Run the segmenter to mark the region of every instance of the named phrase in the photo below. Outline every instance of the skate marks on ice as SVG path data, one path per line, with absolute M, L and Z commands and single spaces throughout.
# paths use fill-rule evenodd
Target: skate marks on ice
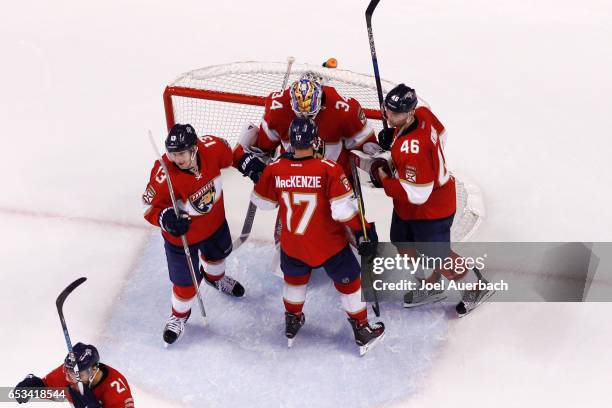
M 202 289 L 209 322 L 204 328 L 199 313 L 193 313 L 187 324 L 185 335 L 174 345 L 165 350 L 162 339 L 162 328 L 170 309 L 170 286 L 161 236 L 153 234 L 137 268 L 126 284 L 108 324 L 101 348 L 107 361 L 114 361 L 131 381 L 143 388 L 189 406 L 206 407 L 245 406 L 255 407 L 336 406 L 339 400 L 353 407 L 369 407 L 407 399 L 418 391 L 446 337 L 451 306 L 439 304 L 408 311 L 400 306 L 384 304 L 383 320 L 387 327 L 387 337 L 365 356 L 360 358 L 349 324 L 341 308 L 339 296 L 322 269 L 313 272 L 305 306 L 306 322 L 289 350 L 284 333 L 284 311 L 282 301 L 282 281 L 267 270 L 273 253 L 273 245 L 249 241 L 227 260 L 227 272 L 245 285 L 247 295 L 241 299 L 230 298 L 203 284 Z M 372 322 L 377 318 L 371 313 Z

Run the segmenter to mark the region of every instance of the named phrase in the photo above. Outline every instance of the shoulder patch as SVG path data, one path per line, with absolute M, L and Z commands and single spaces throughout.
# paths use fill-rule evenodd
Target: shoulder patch
M 365 114 L 362 108 L 360 106 L 358 114 L 359 118 L 359 119 L 363 125 L 365 125 L 367 121 Z
M 156 194 L 156 192 L 154 188 L 149 184 L 146 189 L 142 196 L 142 202 L 148 205 L 151 205 L 152 201 Z
M 343 174 L 340 179 L 345 188 L 347 192 L 350 191 L 351 191 L 351 186 L 349 181 L 347 177 Z

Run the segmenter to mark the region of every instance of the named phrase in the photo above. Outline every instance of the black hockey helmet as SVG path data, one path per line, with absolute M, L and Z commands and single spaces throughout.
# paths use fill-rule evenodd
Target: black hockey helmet
M 385 108 L 393 112 L 402 113 L 413 111 L 417 105 L 418 100 L 414 89 L 409 87 L 405 84 L 401 83 L 388 92 L 385 98 Z
M 289 130 L 289 137 L 291 146 L 296 149 L 303 149 L 314 146 L 318 137 L 318 128 L 314 120 L 304 117 L 297 117 L 291 122 Z
M 195 130 L 190 124 L 175 124 L 170 130 L 165 142 L 165 146 L 168 153 L 186 151 L 196 145 L 197 137 Z
M 64 362 L 64 366 L 71 371 L 74 371 L 75 364 L 78 364 L 79 371 L 85 371 L 92 368 L 98 364 L 100 360 L 98 351 L 94 346 L 85 344 L 80 342 L 73 346 L 74 359 L 72 358 L 70 352 L 66 357 Z

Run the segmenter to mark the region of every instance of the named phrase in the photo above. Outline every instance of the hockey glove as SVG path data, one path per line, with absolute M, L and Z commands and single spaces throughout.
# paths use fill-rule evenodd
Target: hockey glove
M 372 162 L 369 173 L 371 181 L 374 187 L 379 188 L 383 187 L 382 181 L 378 169 L 382 168 L 385 173 L 391 177 L 391 172 L 392 173 L 387 160 L 381 157 L 382 158 L 375 158 Z
M 28 402 L 30 398 L 25 391 L 27 391 L 23 388 L 42 388 L 46 387 L 43 381 L 38 377 L 30 373 L 26 378 L 17 384 L 14 390 L 16 395 L 15 400 L 20 404 Z
M 76 408 L 102 408 L 102 406 L 93 393 L 93 392 L 88 386 L 84 386 L 84 395 L 81 395 L 78 391 L 73 389 L 72 387 L 67 387 L 74 406 Z
M 253 152 L 248 152 L 243 155 L 238 163 L 238 169 L 245 177 L 249 177 L 254 183 L 258 182 L 260 177 L 266 166 L 265 162 Z
M 378 141 L 381 148 L 385 150 L 390 150 L 392 142 L 393 142 L 394 133 L 395 129 L 393 128 L 386 128 L 388 129 L 383 129 L 379 132 L 378 137 Z
M 166 231 L 172 235 L 178 237 L 187 233 L 189 229 L 190 225 L 192 221 L 188 214 L 184 211 L 180 211 L 180 215 L 178 219 L 173 208 L 169 207 L 164 209 L 160 214 L 159 223 L 162 229 Z
M 358 253 L 362 256 L 366 257 L 370 257 L 375 256 L 378 244 L 378 238 L 376 230 L 374 223 L 370 223 L 366 229 L 368 241 L 365 240 L 364 234 L 362 229 L 355 231 L 355 238 L 357 243 Z

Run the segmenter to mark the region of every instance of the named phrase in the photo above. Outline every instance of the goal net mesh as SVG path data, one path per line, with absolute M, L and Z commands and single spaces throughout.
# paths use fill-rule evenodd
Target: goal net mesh
M 177 123 L 190 123 L 200 135 L 210 134 L 225 138 L 232 146 L 238 142 L 242 130 L 248 122 L 259 124 L 264 112 L 264 98 L 272 92 L 280 91 L 287 68 L 287 63 L 271 62 L 239 62 L 228 64 L 211 66 L 187 72 L 181 75 L 165 88 L 164 97 L 166 119 L 168 128 Z M 375 80 L 372 76 L 339 69 L 331 69 L 309 64 L 293 64 L 288 83 L 290 84 L 307 72 L 313 72 L 320 76 L 324 84 L 335 87 L 341 95 L 358 99 L 376 133 L 382 128 Z M 478 187 L 455 174 L 457 185 L 457 211 L 451 232 L 453 241 L 464 241 L 470 238 L 482 220 L 484 213 L 482 198 Z M 384 95 L 397 84 L 386 80 L 381 80 Z M 428 105 L 424 100 L 419 99 L 419 105 Z

